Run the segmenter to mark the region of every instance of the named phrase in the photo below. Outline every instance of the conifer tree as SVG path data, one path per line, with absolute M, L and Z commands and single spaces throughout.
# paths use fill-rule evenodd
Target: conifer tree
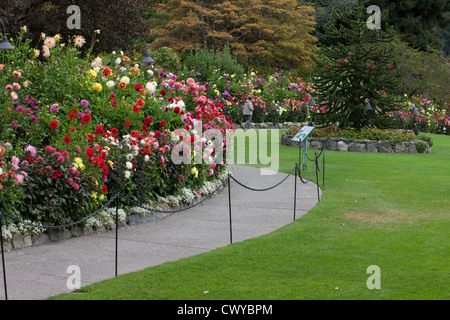
M 334 24 L 325 26 L 325 34 L 330 45 L 321 47 L 313 80 L 313 85 L 317 94 L 319 103 L 326 111 L 319 116 L 318 123 L 322 125 L 329 125 L 338 123 L 340 127 L 351 127 L 359 129 L 366 126 L 384 127 L 388 125 L 387 113 L 397 109 L 398 91 L 402 80 L 394 75 L 393 69 L 397 67 L 391 50 L 384 47 L 379 43 L 391 41 L 394 35 L 394 31 L 383 27 L 387 12 L 383 12 L 381 16 L 381 28 L 369 28 L 368 23 L 370 16 L 362 5 L 363 1 L 359 0 L 358 7 L 348 12 L 337 12 L 333 13 L 340 26 L 336 28 Z

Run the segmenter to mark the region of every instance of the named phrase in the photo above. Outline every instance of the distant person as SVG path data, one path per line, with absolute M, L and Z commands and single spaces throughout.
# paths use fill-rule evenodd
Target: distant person
M 253 97 L 249 96 L 246 100 L 244 104 L 243 115 L 244 113 L 245 120 L 244 129 L 250 129 L 250 126 L 252 119 L 253 112 L 254 108 L 251 99 Z

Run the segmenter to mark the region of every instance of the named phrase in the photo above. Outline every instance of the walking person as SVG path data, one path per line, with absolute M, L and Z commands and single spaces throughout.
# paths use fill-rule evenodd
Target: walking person
M 252 120 L 253 111 L 254 109 L 253 104 L 251 100 L 252 96 L 250 95 L 249 95 L 246 100 L 244 104 L 243 115 L 244 113 L 245 120 L 244 129 L 250 129 L 250 125 Z

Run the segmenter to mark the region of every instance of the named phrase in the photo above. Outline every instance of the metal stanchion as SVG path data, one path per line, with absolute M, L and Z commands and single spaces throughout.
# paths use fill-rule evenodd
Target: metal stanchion
M 296 208 L 297 190 L 297 177 L 298 165 L 296 162 L 295 167 L 294 185 L 294 214 L 293 221 L 295 221 L 296 217 Z
M 314 158 L 316 169 L 316 181 L 318 197 L 318 201 L 320 202 L 320 190 L 319 183 L 318 172 L 318 168 L 317 153 L 315 153 L 315 160 Z
M 229 208 L 229 213 L 230 233 L 230 243 L 232 243 L 232 223 L 231 206 L 231 185 L 230 187 L 231 182 L 230 175 L 228 177 L 228 190 Z
M 118 236 L 119 220 L 118 213 L 119 207 L 117 203 L 116 206 L 116 217 L 115 225 L 116 223 L 115 238 L 115 275 L 117 278 L 118 272 Z

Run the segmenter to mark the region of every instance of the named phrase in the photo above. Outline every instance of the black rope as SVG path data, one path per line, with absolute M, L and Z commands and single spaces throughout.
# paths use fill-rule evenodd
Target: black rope
M 303 179 L 301 175 L 301 170 L 298 170 L 298 174 L 300 179 L 303 184 L 306 184 L 310 182 L 312 177 L 312 174 L 314 170 L 316 164 L 315 160 L 312 165 L 310 174 L 307 180 L 306 181 L 304 180 Z
M 245 185 L 241 182 L 237 180 L 237 179 L 230 175 L 231 179 L 232 179 L 237 183 L 243 187 L 252 191 L 267 191 L 276 188 L 289 178 L 289 176 L 293 173 L 297 166 L 297 164 L 291 171 L 283 180 L 276 184 L 270 187 L 266 188 L 259 189 L 250 187 Z
M 321 150 L 319 154 L 314 157 L 314 159 L 309 158 L 307 154 L 305 153 L 307 159 L 312 162 L 316 161 L 316 158 L 319 158 L 322 154 L 324 151 L 327 144 L 330 140 L 326 140 L 323 144 L 321 148 Z
M 122 198 L 139 207 L 150 212 L 174 214 L 180 212 L 188 210 L 201 204 L 213 196 L 231 179 L 241 186 L 252 191 L 266 191 L 274 189 L 286 181 L 298 167 L 297 163 L 289 174 L 276 184 L 266 188 L 254 188 L 246 185 L 238 180 L 230 174 L 228 174 L 227 178 L 222 181 L 214 191 L 195 203 L 193 203 L 182 208 L 171 210 L 162 210 L 145 206 L 123 195 Z M 77 221 L 61 225 L 39 225 L 34 223 L 21 220 L 8 214 L 1 210 L 0 211 L 0 218 L 4 216 L 18 223 L 23 225 L 41 229 L 60 229 L 73 227 L 95 216 L 107 208 L 118 198 L 122 191 L 120 191 L 107 201 L 104 206 L 101 207 L 91 214 Z M 301 177 L 301 170 L 297 170 L 300 180 L 305 184 L 310 181 L 317 161 L 312 162 L 313 163 L 310 175 L 306 181 Z M 316 154 L 315 160 L 320 156 L 322 152 L 317 156 Z M 322 167 L 324 163 L 322 159 Z

